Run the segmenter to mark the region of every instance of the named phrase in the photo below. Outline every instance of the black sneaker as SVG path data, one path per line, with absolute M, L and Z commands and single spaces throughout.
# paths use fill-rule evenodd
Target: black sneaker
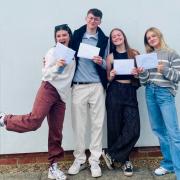
M 102 154 L 102 158 L 103 157 L 108 168 L 111 170 L 113 169 L 113 163 L 111 158 L 110 155 L 103 150 Z
M 123 172 L 125 176 L 132 176 L 133 174 L 133 166 L 131 162 L 130 161 L 126 161 L 124 165 L 122 166 Z

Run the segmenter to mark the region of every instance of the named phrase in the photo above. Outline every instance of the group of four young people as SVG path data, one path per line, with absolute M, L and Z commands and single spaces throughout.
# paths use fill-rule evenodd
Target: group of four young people
M 51 179 L 65 180 L 67 177 L 57 166 L 57 162 L 63 155 L 63 149 L 61 145 L 62 139 L 62 132 L 65 110 L 65 104 L 68 94 L 68 90 L 72 84 L 72 125 L 75 139 L 74 162 L 67 172 L 73 176 L 86 167 L 85 140 L 85 135 L 87 128 L 87 122 L 90 121 L 90 128 L 91 139 L 89 147 L 90 153 L 89 161 L 92 177 L 98 177 L 102 175 L 101 169 L 99 165 L 99 160 L 102 154 L 109 169 L 113 169 L 114 162 L 121 162 L 125 176 L 132 176 L 133 172 L 133 166 L 129 159 L 129 156 L 140 135 L 140 121 L 136 91 L 139 86 L 139 79 L 146 87 L 146 99 L 151 126 L 154 133 L 158 136 L 163 157 L 160 167 L 155 170 L 155 175 L 163 175 L 175 171 L 177 178 L 180 177 L 180 160 L 178 155 L 180 151 L 180 133 L 174 99 L 180 77 L 180 56 L 173 50 L 169 49 L 164 41 L 162 34 L 157 28 L 151 28 L 146 31 L 144 38 L 145 47 L 147 53 L 156 52 L 160 62 L 156 69 L 146 70 L 142 68 L 134 68 L 131 75 L 117 75 L 113 67 L 113 59 L 135 59 L 135 56 L 139 54 L 137 50 L 130 48 L 125 33 L 120 29 L 116 28 L 111 31 L 108 44 L 108 39 L 99 27 L 102 17 L 102 12 L 97 9 L 90 9 L 87 14 L 86 19 L 86 24 L 74 32 L 73 37 L 70 28 L 66 25 L 60 25 L 55 27 L 55 41 L 76 50 L 75 58 L 70 64 L 66 64 L 64 59 L 55 60 L 53 55 L 54 51 L 54 47 L 49 50 L 45 57 L 45 64 L 49 61 L 55 61 L 52 65 L 43 67 L 43 73 L 42 82 L 37 94 L 31 113 L 24 115 L 7 115 L 3 113 L 0 114 L 0 125 L 5 126 L 7 130 L 21 133 L 31 131 L 38 129 L 46 116 L 48 121 L 49 129 L 48 146 L 49 160 L 50 164 L 48 176 Z M 77 52 L 81 42 L 95 46 L 100 47 L 100 53 L 91 60 L 77 57 Z M 102 137 L 104 118 L 107 109 L 107 118 L 108 148 L 102 152 Z M 64 67 L 62 72 L 58 71 L 60 67 Z M 110 53 L 108 56 L 108 49 Z

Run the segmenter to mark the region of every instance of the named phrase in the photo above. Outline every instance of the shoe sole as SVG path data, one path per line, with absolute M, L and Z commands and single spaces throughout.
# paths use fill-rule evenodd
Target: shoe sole
M 57 179 L 52 176 L 52 175 L 48 175 L 48 179 L 56 180 L 54 179 Z M 67 176 L 66 178 L 63 180 L 67 180 Z
M 163 176 L 167 174 L 170 174 L 170 172 L 168 172 L 164 174 L 158 174 L 154 173 L 154 175 L 159 176 Z
M 71 175 L 75 175 L 79 173 L 81 171 L 85 170 L 87 167 L 87 165 L 85 164 L 81 166 L 78 172 L 72 173 L 71 174 L 68 170 L 68 174 Z
M 103 176 L 101 175 L 103 174 L 94 176 L 92 175 L 93 178 L 97 178 Z
M 48 175 L 48 179 L 55 179 L 52 175 Z
M 102 153 L 102 157 L 103 157 L 108 168 L 108 169 L 113 170 L 113 168 L 110 164 L 109 161 L 106 156 L 104 152 Z
M 130 177 L 133 176 L 133 173 L 124 173 L 124 176 Z

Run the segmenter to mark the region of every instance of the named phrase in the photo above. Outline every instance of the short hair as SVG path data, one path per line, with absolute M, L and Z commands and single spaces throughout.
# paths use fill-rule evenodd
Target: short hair
M 54 35 L 55 41 L 56 43 L 56 33 L 61 30 L 67 31 L 69 35 L 70 39 L 69 46 L 70 48 L 72 41 L 72 32 L 70 28 L 67 24 L 63 24 L 55 26 L 54 31 Z
M 156 34 L 160 41 L 160 48 L 165 49 L 169 49 L 165 41 L 162 33 L 158 28 L 154 27 L 150 27 L 150 28 L 146 30 L 144 37 L 144 42 L 145 48 L 147 53 L 149 53 L 155 50 L 154 49 L 154 48 L 149 45 L 147 38 L 147 33 L 150 32 L 154 32 Z
M 94 8 L 90 9 L 89 9 L 87 13 L 87 15 L 92 14 L 97 17 L 101 17 L 99 18 L 102 19 L 103 14 L 101 10 Z

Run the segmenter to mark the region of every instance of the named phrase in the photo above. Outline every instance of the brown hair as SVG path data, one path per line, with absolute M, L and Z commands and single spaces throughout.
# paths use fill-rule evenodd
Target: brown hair
M 71 47 L 72 43 L 72 32 L 70 28 L 67 24 L 63 24 L 55 26 L 54 31 L 54 35 L 55 41 L 57 44 L 56 37 L 56 33 L 61 30 L 67 31 L 69 35 L 70 39 L 68 46 L 69 47 Z
M 91 9 L 89 9 L 87 13 L 87 15 L 92 14 L 97 17 L 100 17 L 101 20 L 103 15 L 101 10 L 94 8 Z
M 115 28 L 111 30 L 110 35 L 110 53 L 114 52 L 116 50 L 116 46 L 113 44 L 112 39 L 112 35 L 113 31 L 115 31 L 116 30 L 121 32 L 124 38 L 125 49 L 128 55 L 128 58 L 136 58 L 134 57 L 140 53 L 138 51 L 131 48 L 130 47 L 128 43 L 127 38 L 124 32 L 119 28 Z

